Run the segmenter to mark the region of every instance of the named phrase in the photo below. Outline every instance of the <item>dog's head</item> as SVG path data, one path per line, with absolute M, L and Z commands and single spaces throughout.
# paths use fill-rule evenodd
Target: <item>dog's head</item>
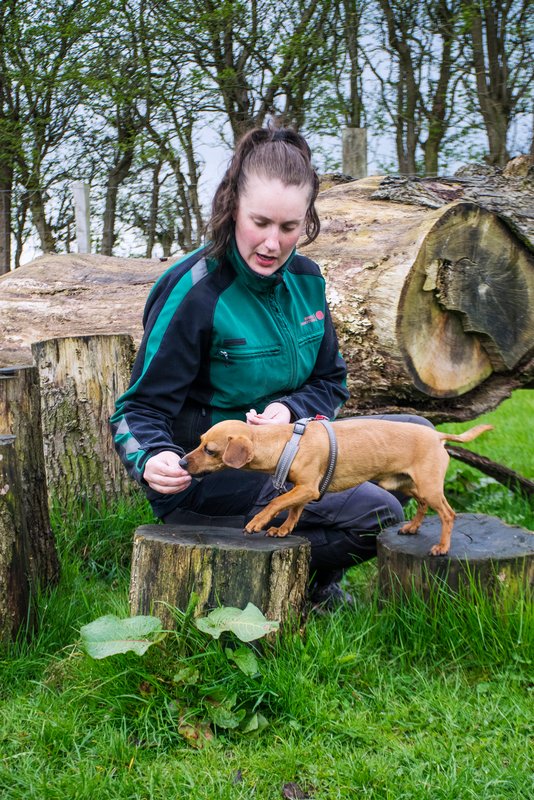
M 218 423 L 202 435 L 200 445 L 194 450 L 184 456 L 180 461 L 180 466 L 185 469 L 192 475 L 196 475 L 214 472 L 227 467 L 242 468 L 253 459 L 253 445 L 249 426 L 244 422 L 229 420 Z

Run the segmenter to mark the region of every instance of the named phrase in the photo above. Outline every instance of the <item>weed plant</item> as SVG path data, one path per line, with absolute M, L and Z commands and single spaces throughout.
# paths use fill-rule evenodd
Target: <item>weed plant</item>
M 178 798 L 235 800 L 307 796 L 321 800 L 368 798 L 384 800 L 470 800 L 526 800 L 534 795 L 532 760 L 532 712 L 534 620 L 532 597 L 526 588 L 502 584 L 492 596 L 474 582 L 459 594 L 437 585 L 426 602 L 416 593 L 398 602 L 380 602 L 378 595 L 374 561 L 352 568 L 345 582 L 355 597 L 355 607 L 308 617 L 266 645 L 251 645 L 259 666 L 255 674 L 246 674 L 228 658 L 227 649 L 236 647 L 229 634 L 216 641 L 197 630 L 188 616 L 178 615 L 178 634 L 170 634 L 140 657 L 130 652 L 95 662 L 80 648 L 80 627 L 104 614 L 128 615 L 128 575 L 132 531 L 140 524 L 154 521 L 144 500 L 109 509 L 88 507 L 54 508 L 53 523 L 61 556 L 62 579 L 58 587 L 36 598 L 37 625 L 0 654 L 0 796 L 6 800 L 166 800 Z M 471 472 L 459 479 L 456 464 L 448 474 L 453 506 L 464 500 L 466 510 L 498 515 L 509 522 L 532 528 L 532 503 Z M 522 451 L 531 412 L 531 393 L 520 392 L 490 417 L 497 429 L 488 436 L 487 455 L 529 475 L 529 463 Z M 268 723 L 249 730 L 216 725 L 210 711 L 227 696 L 235 699 L 232 709 L 256 713 Z M 506 419 L 522 415 L 522 442 L 510 439 Z

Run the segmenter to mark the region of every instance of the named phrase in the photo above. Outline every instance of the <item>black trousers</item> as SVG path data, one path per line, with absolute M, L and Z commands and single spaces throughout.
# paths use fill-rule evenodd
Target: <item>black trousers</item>
M 408 498 L 394 495 L 369 481 L 338 493 L 326 493 L 322 499 L 307 504 L 293 533 L 309 540 L 311 544 L 311 572 L 320 583 L 334 573 L 376 556 L 376 536 L 384 528 L 404 521 L 403 504 Z M 191 490 L 183 494 L 180 505 L 163 518 L 165 523 L 241 528 L 279 493 L 273 485 L 271 476 L 263 473 L 243 470 L 226 469 L 208 475 L 194 483 Z M 383 415 L 357 418 L 373 420 L 380 419 L 414 423 L 432 426 L 428 420 L 414 415 Z M 274 525 L 285 516 L 286 512 L 273 520 Z

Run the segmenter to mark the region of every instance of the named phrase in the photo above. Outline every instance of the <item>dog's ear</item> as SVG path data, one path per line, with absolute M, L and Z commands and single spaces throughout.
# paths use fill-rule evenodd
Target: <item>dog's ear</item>
M 253 449 L 251 440 L 247 436 L 240 435 L 238 436 L 229 436 L 227 446 L 224 452 L 222 460 L 227 466 L 238 469 L 251 461 L 253 456 Z

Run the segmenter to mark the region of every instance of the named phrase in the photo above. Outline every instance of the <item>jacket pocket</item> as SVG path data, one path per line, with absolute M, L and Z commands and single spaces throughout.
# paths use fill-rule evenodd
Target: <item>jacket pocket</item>
M 228 347 L 218 349 L 214 355 L 214 359 L 228 366 L 234 363 L 249 361 L 256 359 L 266 358 L 280 354 L 281 350 L 281 346 L 275 346 L 259 348 Z

